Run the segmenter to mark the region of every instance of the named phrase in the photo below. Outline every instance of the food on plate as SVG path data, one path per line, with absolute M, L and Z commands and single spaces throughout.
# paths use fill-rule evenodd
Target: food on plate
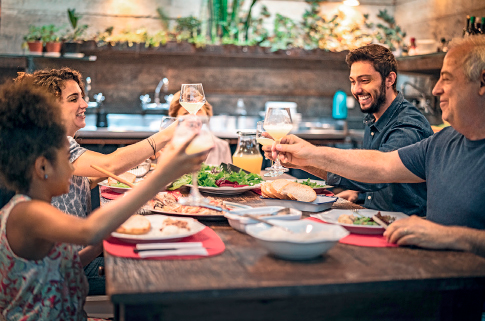
M 127 220 L 117 229 L 116 228 L 116 232 L 126 234 L 138 235 L 145 234 L 149 232 L 151 228 L 151 224 L 149 220 L 145 217 L 141 215 L 136 214 L 134 215 L 133 215 Z
M 360 225 L 377 226 L 379 225 L 371 218 L 373 217 L 364 217 L 353 215 L 343 214 L 339 216 L 337 221 L 342 224 Z M 376 216 L 388 225 L 395 221 L 396 219 L 395 217 L 388 215 L 381 215 L 381 212 L 377 212 Z
M 185 214 L 210 215 L 223 215 L 223 213 L 218 211 L 206 208 L 195 206 L 191 206 L 181 205 L 177 203 L 177 198 L 170 193 L 158 193 L 158 200 L 151 200 L 151 207 L 155 210 L 157 210 L 170 213 Z M 210 197 L 207 198 L 210 200 L 210 205 L 218 206 L 224 209 L 229 209 L 222 202 L 214 199 Z
M 173 235 L 185 233 L 189 232 L 191 229 L 187 220 L 182 220 L 171 218 L 169 217 L 163 221 L 162 226 L 160 229 L 161 234 L 164 235 Z
M 260 175 L 252 173 L 247 173 L 241 170 L 238 172 L 229 172 L 225 170 L 220 166 L 207 165 L 203 164 L 198 174 L 198 185 L 202 187 L 226 187 L 228 186 L 233 187 L 254 186 L 264 181 Z M 192 185 L 192 174 L 186 174 L 172 183 L 168 190 L 174 190 L 186 185 Z
M 129 172 L 125 172 L 125 173 L 118 175 L 121 179 L 122 178 L 131 183 L 134 183 L 136 178 L 136 175 Z M 123 183 L 118 182 L 116 179 L 109 177 L 108 180 L 108 185 L 114 187 L 124 187 L 128 188 L 129 186 Z
M 316 200 L 317 196 L 316 192 L 311 187 L 285 179 L 276 179 L 276 180 L 269 182 L 262 183 L 261 187 L 261 191 L 263 196 L 269 198 L 276 198 L 290 200 L 295 200 L 303 202 L 312 202 Z
M 312 187 L 313 188 L 322 188 L 326 187 L 326 185 L 322 185 L 318 183 L 314 182 L 313 183 L 309 177 L 307 180 L 301 181 L 300 182 L 296 181 L 295 182 Z

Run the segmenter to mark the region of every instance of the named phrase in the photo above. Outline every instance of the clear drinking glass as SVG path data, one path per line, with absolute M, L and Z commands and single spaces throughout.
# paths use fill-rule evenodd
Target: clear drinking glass
M 193 154 L 202 152 L 210 149 L 214 147 L 214 143 L 213 136 L 209 128 L 209 118 L 206 116 L 199 116 L 190 115 L 184 116 L 178 118 L 179 123 L 175 131 L 172 143 L 176 145 L 184 143 L 194 132 L 198 134 L 185 150 L 186 154 Z M 188 197 L 180 198 L 178 202 L 183 205 L 188 205 L 197 206 L 201 204 L 207 204 L 211 201 L 201 195 L 198 188 L 198 172 L 194 172 L 192 175 L 192 185 L 190 193 Z
M 196 115 L 197 113 L 202 107 L 206 102 L 206 100 L 202 84 L 198 83 L 199 84 L 182 84 L 179 102 L 189 113 L 189 114 Z
M 269 107 L 266 113 L 264 122 L 263 127 L 268 134 L 274 139 L 276 143 L 279 143 L 283 137 L 289 133 L 293 127 L 291 117 L 290 108 L 276 107 Z M 273 165 L 265 170 L 274 172 L 274 176 L 278 176 L 289 170 L 281 165 L 277 152 L 275 161 Z
M 256 134 L 256 138 L 258 143 L 263 146 L 272 146 L 274 142 L 275 141 L 271 138 L 263 136 L 263 132 L 264 134 L 266 132 L 264 128 L 264 121 L 258 121 L 257 123 Z M 264 174 L 265 177 L 273 177 L 281 175 L 283 173 L 279 173 L 272 171 L 274 170 L 268 170 L 268 167 L 267 169 L 267 173 Z M 271 159 L 271 163 L 273 167 L 273 162 Z
M 177 118 L 175 117 L 164 116 L 161 121 L 160 127 L 160 131 L 168 127 L 173 124 L 173 123 L 177 121 Z

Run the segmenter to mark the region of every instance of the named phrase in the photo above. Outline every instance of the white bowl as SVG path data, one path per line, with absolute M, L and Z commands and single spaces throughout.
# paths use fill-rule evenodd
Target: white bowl
M 342 238 L 350 234 L 345 228 L 340 226 L 322 223 L 306 220 L 291 221 L 269 220 L 269 222 L 286 227 L 295 233 L 291 234 L 285 231 L 277 232 L 275 227 L 272 227 L 264 223 L 253 224 L 246 227 L 246 232 L 257 240 L 259 244 L 278 257 L 291 260 L 301 260 L 312 259 L 325 253 L 337 243 Z M 272 235 L 266 235 L 271 228 L 276 232 Z M 308 229 L 312 230 L 307 234 L 303 233 Z
M 246 229 L 248 225 L 253 225 L 259 222 L 248 217 L 242 216 L 245 214 L 250 214 L 258 216 L 262 219 L 267 220 L 271 219 L 280 220 L 298 220 L 301 218 L 302 212 L 298 210 L 291 208 L 289 213 L 282 215 L 260 216 L 258 215 L 272 213 L 285 208 L 281 206 L 267 206 L 263 207 L 259 207 L 247 209 L 239 209 L 233 210 L 229 213 L 225 213 L 224 215 L 228 220 L 230 226 L 239 231 L 246 234 Z

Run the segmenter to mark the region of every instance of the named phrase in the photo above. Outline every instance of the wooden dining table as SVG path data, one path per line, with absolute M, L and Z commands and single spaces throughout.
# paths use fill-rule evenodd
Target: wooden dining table
M 225 251 L 217 256 L 191 260 L 145 260 L 116 257 L 105 252 L 106 290 L 115 308 L 115 320 L 219 321 L 242 320 L 405 320 L 480 320 L 485 295 L 485 259 L 470 253 L 405 247 L 365 247 L 339 243 L 322 256 L 307 261 L 292 261 L 280 259 L 270 254 L 249 235 L 236 231 L 224 219 L 219 221 L 200 221 L 215 231 L 225 244 Z M 256 206 L 264 206 L 258 194 L 249 191 L 240 195 L 215 197 L 221 199 Z M 361 206 L 339 199 L 332 208 L 352 208 Z M 304 218 L 312 213 L 303 212 Z

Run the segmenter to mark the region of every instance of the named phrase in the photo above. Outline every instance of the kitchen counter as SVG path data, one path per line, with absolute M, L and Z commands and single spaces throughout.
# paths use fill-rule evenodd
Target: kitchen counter
M 162 115 L 147 115 L 143 116 L 134 114 L 114 115 L 109 114 L 108 121 L 109 126 L 106 128 L 97 128 L 95 125 L 95 115 L 86 115 L 86 127 L 77 132 L 76 138 L 80 144 L 123 144 L 123 145 L 135 143 L 152 135 L 157 132 L 161 121 Z M 321 145 L 334 143 L 345 142 L 359 144 L 363 138 L 363 130 L 349 130 L 346 134 L 345 131 L 331 128 L 313 128 L 301 130 L 301 129 L 290 132 L 315 144 Z M 244 123 L 236 124 L 224 122 L 224 116 L 213 116 L 211 119 L 211 129 L 215 136 L 228 141 L 231 144 L 236 144 L 238 136 L 236 132 L 240 129 L 249 129 L 257 127 L 248 121 Z

